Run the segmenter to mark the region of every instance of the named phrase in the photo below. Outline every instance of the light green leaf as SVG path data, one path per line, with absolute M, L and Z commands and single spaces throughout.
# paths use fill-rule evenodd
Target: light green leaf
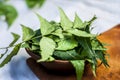
M 70 61 L 74 67 L 76 71 L 77 80 L 82 80 L 82 76 L 84 72 L 85 61 L 83 60 L 74 60 Z
M 22 48 L 30 48 L 29 43 L 26 42 L 22 44 L 21 47 Z
M 40 46 L 32 45 L 31 49 L 32 51 L 37 50 L 41 49 L 38 47 Z
M 92 64 L 91 65 L 93 74 L 96 78 L 96 65 Z
M 1 64 L 0 62 L 0 67 L 2 67 L 9 62 L 10 62 L 10 61 L 14 55 L 15 56 L 18 52 L 20 48 L 21 44 L 21 43 L 17 45 L 16 45 L 13 50 L 2 62 Z
M 60 7 L 59 10 L 60 14 L 61 22 L 60 20 L 62 28 L 65 30 L 70 29 L 73 25 L 73 24 L 68 18 L 64 12 Z
M 37 14 L 38 17 L 40 21 L 41 26 L 40 27 L 42 35 L 47 35 L 51 33 L 55 30 L 55 27 L 51 24 L 45 19 L 41 17 L 41 16 Z
M 62 33 L 62 29 L 60 28 L 55 31 L 56 32 L 50 33 L 57 36 L 60 38 L 64 38 L 64 35 Z
M 10 44 L 9 46 L 13 46 L 20 37 L 19 35 L 15 33 L 10 33 L 13 35 L 14 39 Z
M 21 25 L 22 27 L 23 36 L 22 39 L 23 41 L 27 41 L 34 37 L 35 33 L 32 29 L 23 25 Z
M 93 34 L 88 33 L 84 31 L 76 29 L 71 29 L 66 31 L 80 37 L 95 37 L 95 35 Z
M 58 48 L 57 46 L 56 50 L 69 50 L 75 48 L 78 44 L 76 40 L 72 38 L 67 38 L 69 39 L 62 39 L 62 40 L 58 42 Z
M 52 56 L 53 53 L 55 49 L 56 44 L 52 39 L 47 37 L 43 37 L 40 42 L 40 45 L 41 53 L 40 53 L 42 58 L 39 60 L 38 61 L 38 62 L 43 61 L 44 61 L 48 60 L 50 56 Z
M 84 28 L 82 20 L 79 18 L 77 14 L 75 14 L 75 17 L 74 24 L 73 28 L 81 28 L 79 29 Z

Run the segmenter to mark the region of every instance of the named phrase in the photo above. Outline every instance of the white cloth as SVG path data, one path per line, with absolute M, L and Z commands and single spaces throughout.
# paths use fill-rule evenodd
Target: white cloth
M 40 24 L 38 19 L 35 13 L 37 13 L 39 14 L 48 20 L 53 20 L 60 21 L 58 9 L 57 7 L 61 7 L 65 12 L 72 21 L 73 21 L 75 12 L 80 16 L 83 21 L 88 20 L 94 16 L 95 15 L 99 18 L 94 22 L 93 26 L 95 27 L 93 31 L 91 32 L 96 33 L 100 33 L 105 31 L 120 23 L 120 9 L 119 11 L 120 5 L 120 0 L 47 0 L 43 6 L 39 9 L 28 9 L 26 5 L 24 0 L 11 0 L 9 3 L 13 5 L 17 10 L 19 14 L 18 18 L 15 21 L 9 30 L 7 30 L 7 24 L 4 22 L 0 21 L 0 47 L 7 46 L 12 40 L 13 39 L 10 33 L 10 32 L 14 32 L 20 34 L 21 36 L 22 32 L 21 29 L 20 24 L 23 24 L 32 28 L 33 29 L 38 29 Z M 0 68 L 0 80 L 38 80 L 38 79 L 32 72 L 29 68 L 26 63 L 26 59 L 29 57 L 25 51 L 24 49 L 21 49 L 18 54 L 18 55 L 12 58 L 12 61 L 7 64 L 2 68 Z

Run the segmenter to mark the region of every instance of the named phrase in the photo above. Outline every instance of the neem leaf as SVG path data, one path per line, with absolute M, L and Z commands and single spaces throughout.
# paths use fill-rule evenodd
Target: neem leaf
M 83 47 L 86 52 L 87 55 L 88 53 L 88 59 L 89 57 L 92 61 L 93 62 L 92 65 L 93 74 L 95 75 L 96 70 L 95 72 L 96 68 L 95 70 L 97 63 L 96 54 L 94 50 L 93 51 L 92 46 L 89 38 L 79 38 L 80 41 L 79 42 Z
M 87 22 L 84 23 L 86 27 L 85 26 L 85 31 L 89 33 L 90 33 L 90 27 L 93 21 L 96 20 L 97 17 L 95 15 L 92 19 Z
M 60 38 L 64 38 L 64 35 L 62 33 L 62 29 L 60 28 L 51 33 L 52 34 L 58 36 Z
M 75 17 L 74 24 L 73 28 L 84 28 L 82 20 L 79 18 L 77 14 L 75 14 Z
M 39 45 L 39 43 L 42 36 L 40 30 L 41 29 L 37 29 L 35 32 L 35 36 L 36 37 L 32 38 L 32 44 L 40 46 Z
M 43 61 L 44 61 L 48 60 L 53 53 L 55 49 L 56 43 L 50 38 L 46 37 L 42 37 L 41 41 L 40 39 L 40 43 L 39 46 L 40 44 L 41 53 L 40 53 L 42 58 L 39 60 L 38 61 L 38 62 Z
M 18 52 L 20 48 L 21 44 L 21 43 L 17 45 L 16 45 L 12 51 L 2 62 L 1 64 L 0 62 L 0 67 L 2 67 L 9 62 L 10 62 L 10 61 L 14 55 L 15 56 Z
M 17 13 L 16 9 L 12 6 L 11 5 L 7 5 L 5 6 L 6 14 L 5 12 L 6 20 L 9 26 L 11 25 L 16 18 L 18 14 Z
M 28 7 L 31 8 L 36 7 L 34 6 L 39 5 L 39 7 L 41 7 L 45 1 L 46 0 L 25 0 Z
M 76 29 L 71 29 L 66 31 L 80 37 L 95 37 L 95 35 L 93 34 L 88 33 L 84 31 Z
M 99 50 L 97 51 L 96 52 L 97 59 L 98 57 L 101 61 L 105 66 L 105 67 L 109 67 L 109 64 L 107 63 L 106 54 L 105 55 L 104 51 L 100 50 L 102 51 Z
M 77 80 L 81 80 L 82 78 L 82 76 L 84 72 L 85 61 L 83 60 L 72 60 L 70 61 L 74 67 L 76 71 Z
M 25 0 L 27 5 L 29 8 L 33 8 L 37 3 L 38 5 L 38 1 L 36 0 Z
M 45 19 L 39 15 L 37 14 L 38 17 L 40 21 L 41 26 L 40 27 L 40 28 L 42 35 L 47 35 L 54 31 L 55 29 L 56 28 Z
M 38 5 L 39 3 L 39 7 L 40 7 L 44 4 L 45 0 L 39 0 Z
M 33 36 L 34 38 L 35 33 L 32 29 L 23 25 L 21 25 L 22 27 L 23 36 L 22 39 L 23 41 L 27 41 L 31 39 Z
M 69 60 L 74 60 L 81 59 L 81 55 L 78 54 L 78 52 L 77 54 L 75 50 L 69 50 L 65 51 L 55 51 L 53 55 L 56 59 Z
M 57 46 L 56 50 L 69 50 L 75 48 L 78 44 L 76 40 L 72 38 L 67 38 L 69 39 L 62 39 L 62 40 L 58 42 L 58 48 Z
M 9 46 L 13 46 L 15 44 L 13 43 L 17 43 L 15 42 L 21 37 L 17 34 L 12 32 L 11 34 L 13 35 L 14 39 L 10 44 Z
M 59 10 L 60 14 L 61 22 L 60 20 L 62 28 L 65 30 L 70 29 L 73 25 L 73 24 L 68 18 L 64 12 L 60 7 Z

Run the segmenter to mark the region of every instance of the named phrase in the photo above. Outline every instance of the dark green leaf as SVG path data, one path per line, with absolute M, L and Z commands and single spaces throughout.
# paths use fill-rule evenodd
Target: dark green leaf
M 101 60 L 103 64 L 107 67 L 109 66 L 105 57 L 106 55 L 105 54 L 106 48 L 104 48 L 103 44 L 96 38 L 94 38 L 94 40 L 93 38 L 91 42 L 93 50 L 95 50 L 96 53 L 96 57 Z
M 31 8 L 32 8 L 38 5 L 40 7 L 44 4 L 45 0 L 25 0 L 28 7 Z
M 78 54 L 78 52 L 77 54 L 75 50 L 68 50 L 70 51 L 66 50 L 68 51 L 55 51 L 53 55 L 55 57 L 57 58 L 55 59 L 59 59 L 62 60 L 60 59 L 65 60 L 75 60 L 82 59 L 81 55 Z
M 22 39 L 23 41 L 27 41 L 34 37 L 35 33 L 32 29 L 23 25 L 21 25 L 22 27 L 23 36 Z
M 82 80 L 82 76 L 84 72 L 85 61 L 83 60 L 72 60 L 70 61 L 74 67 L 76 71 L 77 80 Z
M 91 46 L 90 38 L 79 38 L 79 42 L 83 47 L 86 52 L 86 53 L 88 56 L 88 58 L 92 59 L 93 63 L 93 66 L 97 66 L 97 62 L 96 55 L 95 51 L 92 49 L 92 44 Z M 95 72 L 94 70 L 93 72 Z
M 60 14 L 61 22 L 60 20 L 62 28 L 65 30 L 70 29 L 73 25 L 73 24 L 68 18 L 64 12 L 60 7 L 59 10 Z
M 39 43 L 42 36 L 40 30 L 41 29 L 39 29 L 35 31 L 35 35 L 33 39 L 32 37 L 32 44 L 40 46 L 39 45 Z
M 109 67 L 109 65 L 107 61 L 105 56 L 106 56 L 104 52 L 105 51 L 100 50 L 102 51 L 98 50 L 97 49 L 96 54 L 97 58 L 101 60 L 101 62 L 106 66 L 104 67 Z
M 2 67 L 9 62 L 10 62 L 10 61 L 14 55 L 15 56 L 18 52 L 20 48 L 21 44 L 21 43 L 17 45 L 16 45 L 12 51 L 2 62 L 1 64 L 0 62 L 0 67 Z
M 94 20 L 96 20 L 97 17 L 95 16 L 89 21 L 84 23 L 85 25 L 85 31 L 89 33 L 90 33 L 90 27 Z

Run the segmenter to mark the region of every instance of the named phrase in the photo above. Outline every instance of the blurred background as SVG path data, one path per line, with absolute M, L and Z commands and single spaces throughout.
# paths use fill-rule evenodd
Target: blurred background
M 82 20 L 85 21 L 89 20 L 90 19 L 95 15 L 97 16 L 97 20 L 91 25 L 95 28 L 92 31 L 92 33 L 97 34 L 99 34 L 108 30 L 115 26 L 115 25 L 120 24 L 120 0 L 0 0 L 0 47 L 3 47 L 8 46 L 8 45 L 13 39 L 11 32 L 14 32 L 19 34 L 20 36 L 22 33 L 22 32 L 20 24 L 23 24 L 30 27 L 30 28 L 34 29 L 34 30 L 39 28 L 40 27 L 40 23 L 35 13 L 38 13 L 49 21 L 54 20 L 59 22 L 60 18 L 59 16 L 58 7 L 61 7 L 72 21 L 74 20 L 75 13 L 77 13 Z M 26 60 L 29 56 L 25 51 L 24 49 L 21 49 L 18 54 L 18 55 L 11 59 L 13 60 L 10 62 L 2 68 L 0 68 L 0 80 L 38 80 L 38 79 L 32 72 L 29 68 L 26 63 Z M 1 50 L 0 53 L 2 52 Z

